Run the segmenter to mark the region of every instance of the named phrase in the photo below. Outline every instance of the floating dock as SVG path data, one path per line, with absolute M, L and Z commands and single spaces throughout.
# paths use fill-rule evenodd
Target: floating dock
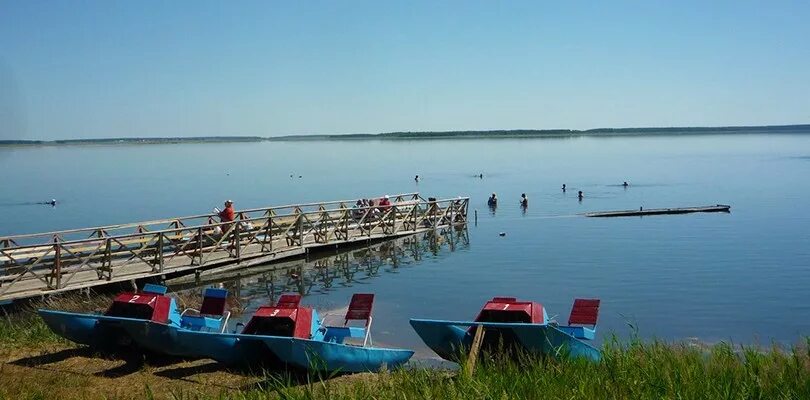
M 657 215 L 678 214 L 682 214 L 704 212 L 730 212 L 730 205 L 719 205 L 695 207 L 673 208 L 649 209 L 615 211 L 595 212 L 585 213 L 585 217 L 621 217 L 636 216 Z
M 466 224 L 469 197 L 439 200 L 422 198 L 417 192 L 391 196 L 391 206 L 354 208 L 355 200 L 300 204 L 237 211 L 235 221 L 221 223 L 216 215 L 210 214 L 161 220 L 33 234 L 0 237 L 0 301 L 13 300 L 148 278 L 164 279 L 226 266 L 249 267 L 305 254 L 313 250 L 339 247 L 344 245 L 399 237 Z

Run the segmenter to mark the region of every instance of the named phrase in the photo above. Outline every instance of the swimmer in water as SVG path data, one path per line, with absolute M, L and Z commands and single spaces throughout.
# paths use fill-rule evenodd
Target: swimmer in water
M 565 192 L 566 192 L 566 184 L 563 184 L 562 187 L 562 191 Z
M 521 196 L 520 205 L 525 208 L 526 207 L 528 206 L 528 199 L 525 193 L 524 192 Z
M 578 199 L 581 201 L 583 199 L 584 195 L 582 191 L 578 191 Z
M 622 186 L 625 187 L 625 188 L 629 186 L 629 184 L 625 181 Z

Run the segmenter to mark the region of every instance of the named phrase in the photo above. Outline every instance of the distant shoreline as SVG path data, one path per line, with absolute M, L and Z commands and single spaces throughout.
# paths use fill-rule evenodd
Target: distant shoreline
M 705 127 L 661 127 L 639 128 L 602 128 L 583 130 L 556 129 L 552 130 L 503 130 L 419 132 L 394 132 L 371 134 L 335 134 L 313 135 L 292 135 L 272 137 L 248 136 L 177 137 L 163 138 L 151 138 L 147 137 L 135 138 L 72 139 L 62 140 L 0 140 L 0 146 L 50 146 L 95 145 L 160 144 L 213 143 L 279 141 L 393 140 L 471 139 L 555 138 L 578 137 L 645 136 L 707 135 L 714 134 L 810 134 L 810 124 L 794 125 Z

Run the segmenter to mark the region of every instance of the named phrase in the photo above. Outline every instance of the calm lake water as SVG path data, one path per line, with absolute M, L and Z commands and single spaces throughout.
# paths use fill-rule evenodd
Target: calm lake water
M 3 212 L 0 235 L 26 233 L 204 213 L 231 197 L 237 209 L 418 191 L 425 197 L 471 196 L 471 214 L 478 209 L 479 223 L 449 237 L 420 237 L 351 251 L 324 259 L 292 265 L 304 272 L 306 302 L 329 310 L 343 307 L 353 292 L 376 292 L 374 335 L 376 342 L 425 349 L 406 321 L 410 317 L 471 319 L 487 299 L 497 295 L 536 300 L 565 321 L 574 297 L 601 297 L 600 339 L 612 334 L 628 335 L 632 323 L 641 336 L 680 340 L 694 337 L 707 342 L 726 340 L 748 343 L 793 342 L 810 333 L 810 188 L 810 135 L 749 134 L 685 136 L 491 140 L 359 141 L 0 148 L 0 206 Z M 731 204 L 731 213 L 604 219 L 577 216 L 586 211 L 706 205 Z M 271 292 L 295 286 L 283 273 L 269 276 L 260 274 L 244 279 L 239 289 L 249 310 L 266 301 Z M 502 204 L 491 213 L 485 199 L 496 191 Z M 518 206 L 519 195 L 525 192 L 531 201 L 525 213 Z M 60 200 L 57 207 L 29 204 L 53 198 Z M 584 190 L 585 200 L 578 202 L 576 191 Z

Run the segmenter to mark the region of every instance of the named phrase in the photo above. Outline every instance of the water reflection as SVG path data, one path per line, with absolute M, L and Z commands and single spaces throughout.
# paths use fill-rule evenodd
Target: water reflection
M 319 253 L 303 258 L 218 274 L 204 275 L 196 279 L 190 277 L 177 279 L 169 283 L 174 290 L 196 287 L 214 285 L 228 289 L 234 296 L 242 310 L 254 309 L 261 305 L 275 301 L 280 294 L 295 292 L 304 296 L 327 293 L 338 288 L 366 285 L 382 273 L 397 273 L 417 265 L 425 258 L 443 257 L 459 249 L 469 249 L 469 238 L 467 226 L 437 230 L 371 244 L 360 247 L 342 249 L 335 253 Z

